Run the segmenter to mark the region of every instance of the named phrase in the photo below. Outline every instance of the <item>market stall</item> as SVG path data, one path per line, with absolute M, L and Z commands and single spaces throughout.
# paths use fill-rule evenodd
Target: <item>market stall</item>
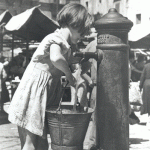
M 31 57 L 39 43 L 44 37 L 50 33 L 54 32 L 59 27 L 58 23 L 51 19 L 46 16 L 39 8 L 41 6 L 36 6 L 23 12 L 15 16 L 11 17 L 11 18 L 4 27 L 3 37 L 6 35 L 10 37 L 8 42 L 6 43 L 2 41 L 1 42 L 2 47 L 7 44 L 8 51 L 11 51 L 11 59 L 9 62 L 7 69 L 11 81 L 12 91 L 14 91 L 18 84 L 18 76 L 20 80 L 22 76 L 26 67 L 30 61 Z
M 5 39 L 5 42 L 7 38 L 6 35 L 4 39 L 3 35 L 4 37 L 4 28 L 5 24 L 9 23 L 8 22 L 12 17 L 11 13 L 7 10 L 3 12 L 0 16 L 0 50 L 2 53 L 3 49 L 3 44 Z
M 5 33 L 3 34 L 8 34 L 12 37 L 11 44 L 12 56 L 12 60 L 10 63 L 13 61 L 14 54 L 15 48 L 16 50 L 19 46 L 21 48 L 23 52 L 19 55 L 22 57 L 24 56 L 26 60 L 26 62 L 25 67 L 29 63 L 31 56 L 36 48 L 37 46 L 37 44 L 36 43 L 41 41 L 44 37 L 50 33 L 54 32 L 59 26 L 55 21 L 49 18 L 45 15 L 43 14 L 39 8 L 41 6 L 36 6 L 34 7 L 25 11 L 24 12 L 12 17 L 5 26 Z M 30 48 L 30 45 L 35 45 L 35 47 L 34 48 Z

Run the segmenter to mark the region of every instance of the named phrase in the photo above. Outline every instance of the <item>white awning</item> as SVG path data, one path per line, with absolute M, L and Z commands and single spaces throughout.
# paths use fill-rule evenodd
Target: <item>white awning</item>
M 145 37 L 150 34 L 150 23 L 146 23 L 148 24 L 138 24 L 133 26 L 130 31 L 128 35 L 128 40 L 130 41 L 134 41 L 132 42 L 137 41 Z
M 55 31 L 59 26 L 57 22 L 49 18 L 39 9 L 40 5 L 39 5 L 32 8 L 28 9 L 25 11 L 17 15 L 12 17 L 5 26 L 5 29 L 9 32 L 13 32 L 19 37 L 30 40 L 35 40 L 40 41 L 47 35 Z

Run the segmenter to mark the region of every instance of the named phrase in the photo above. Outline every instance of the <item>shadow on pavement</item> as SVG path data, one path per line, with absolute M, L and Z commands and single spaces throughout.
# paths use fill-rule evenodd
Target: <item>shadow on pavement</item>
M 141 142 L 146 142 L 150 140 L 146 140 L 141 138 L 131 138 L 129 140 L 131 145 L 132 144 L 141 144 Z

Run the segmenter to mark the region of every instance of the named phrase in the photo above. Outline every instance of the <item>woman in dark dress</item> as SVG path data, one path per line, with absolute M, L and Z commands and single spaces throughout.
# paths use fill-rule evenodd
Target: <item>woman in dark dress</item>
M 149 116 L 150 114 L 150 63 L 147 63 L 144 67 L 142 74 L 140 78 L 140 83 L 139 87 L 140 85 L 140 90 L 144 89 L 143 90 L 142 98 L 143 102 L 143 109 L 141 110 L 141 114 L 146 114 L 147 112 Z

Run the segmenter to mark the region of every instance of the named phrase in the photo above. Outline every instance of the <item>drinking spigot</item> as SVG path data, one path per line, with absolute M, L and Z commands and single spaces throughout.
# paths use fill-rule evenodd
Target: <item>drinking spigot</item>
M 88 61 L 90 58 L 94 58 L 98 63 L 102 63 L 101 62 L 103 58 L 103 51 L 101 50 L 99 50 L 95 52 L 74 52 L 73 55 L 75 57 L 81 57 L 82 58 L 80 62 L 81 63 Z

